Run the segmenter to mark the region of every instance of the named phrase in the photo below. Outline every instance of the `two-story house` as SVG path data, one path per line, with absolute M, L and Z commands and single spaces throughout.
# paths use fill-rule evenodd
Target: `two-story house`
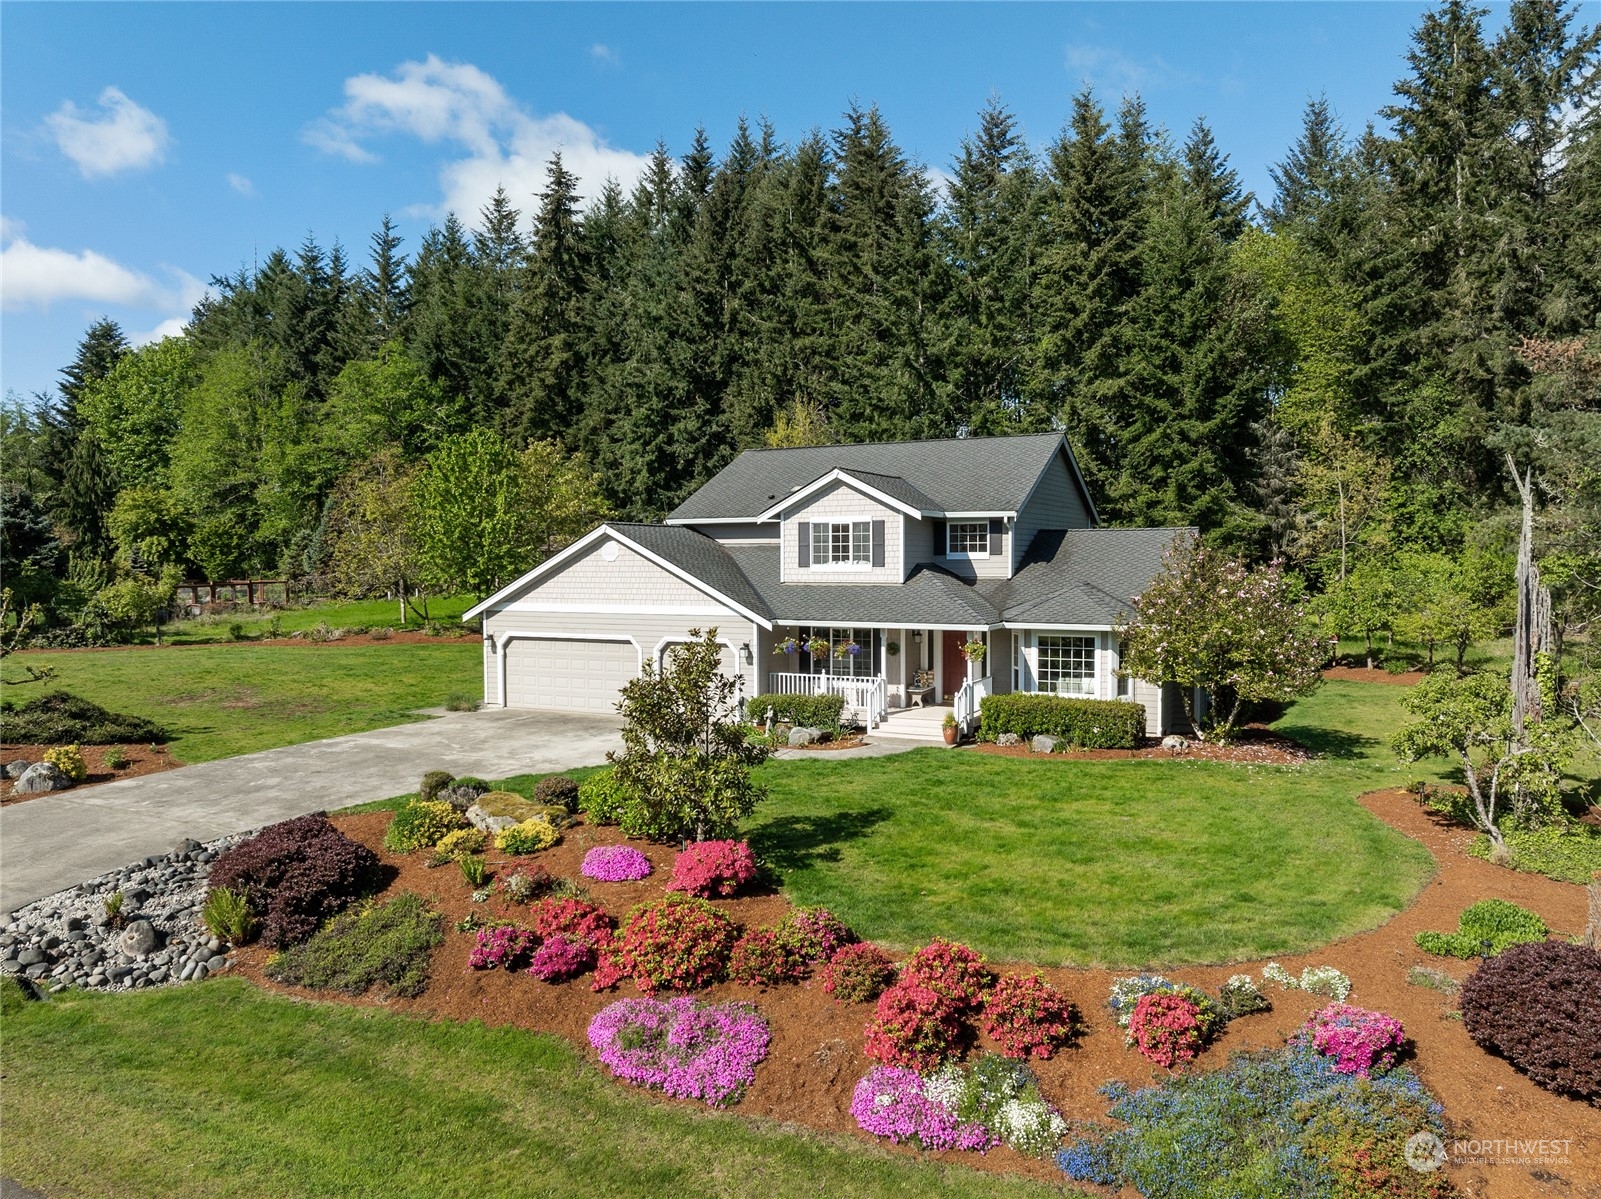
M 745 451 L 659 524 L 605 523 L 466 613 L 483 619 L 486 705 L 610 712 L 621 686 L 696 628 L 715 626 L 725 649 L 723 671 L 739 679 L 742 694 L 840 692 L 851 714 L 885 733 L 938 737 L 938 724 L 951 705 L 966 724 L 987 693 L 1021 691 L 1140 702 L 1146 706 L 1148 733 L 1159 736 L 1185 719 L 1176 694 L 1119 672 L 1118 628 L 1176 540 L 1196 530 L 1102 528 L 1069 445 L 1059 433 Z

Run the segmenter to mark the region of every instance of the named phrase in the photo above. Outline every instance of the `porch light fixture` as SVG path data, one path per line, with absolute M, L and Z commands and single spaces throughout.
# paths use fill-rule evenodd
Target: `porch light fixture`
M 750 666 L 753 662 L 753 653 L 752 648 L 749 642 L 743 642 L 740 647 L 743 663 Z

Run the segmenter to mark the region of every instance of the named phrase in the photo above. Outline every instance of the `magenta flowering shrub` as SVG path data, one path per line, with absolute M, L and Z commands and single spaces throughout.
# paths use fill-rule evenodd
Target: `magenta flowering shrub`
M 617 1078 L 676 1097 L 700 1099 L 714 1108 L 737 1102 L 754 1079 L 755 1067 L 766 1057 L 770 1039 L 769 1027 L 752 1006 L 743 1003 L 701 1004 L 689 996 L 669 1000 L 625 999 L 612 1003 L 594 1017 L 587 1033 L 601 1060 Z
M 846 924 L 824 907 L 797 910 L 790 913 L 780 925 L 779 934 L 790 946 L 796 955 L 808 963 L 829 962 L 839 948 L 857 942 L 857 936 Z
M 1405 1040 L 1402 1023 L 1390 1015 L 1336 1002 L 1315 1012 L 1295 1038 L 1297 1042 L 1309 1044 L 1321 1055 L 1332 1058 L 1336 1072 L 1367 1078 L 1374 1072 L 1382 1073 L 1394 1066 Z
M 626 882 L 642 880 L 652 874 L 652 866 L 648 858 L 640 851 L 630 846 L 597 846 L 586 853 L 581 866 L 581 875 L 601 882 Z
M 959 1121 L 945 1106 L 926 1095 L 924 1079 L 911 1069 L 879 1066 L 873 1068 L 855 1087 L 850 1109 L 859 1126 L 870 1134 L 887 1138 L 897 1144 L 912 1142 L 928 1150 L 957 1149 L 984 1152 L 998 1144 L 998 1138 L 981 1123 Z
M 1141 1054 L 1158 1066 L 1170 1068 L 1193 1061 L 1204 1046 L 1206 1036 L 1198 1005 L 1186 997 L 1171 992 L 1152 992 L 1141 996 L 1135 1006 L 1129 1025 L 1129 1038 Z
M 731 897 L 742 887 L 756 878 L 757 871 L 755 859 L 748 842 L 743 841 L 721 840 L 693 842 L 676 857 L 668 890 L 685 892 L 702 897 Z
M 580 975 L 596 964 L 597 950 L 589 943 L 557 933 L 550 937 L 533 953 L 527 973 L 546 982 L 554 983 L 564 981 Z
M 499 968 L 512 969 L 530 954 L 538 943 L 538 936 L 531 930 L 512 924 L 504 924 L 482 928 L 477 931 L 476 942 L 469 956 L 469 966 L 476 971 Z

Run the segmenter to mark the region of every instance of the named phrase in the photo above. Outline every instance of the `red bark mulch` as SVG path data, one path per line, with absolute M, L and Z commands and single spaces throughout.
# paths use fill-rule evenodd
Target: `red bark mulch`
M 1379 667 L 1370 668 L 1363 666 L 1332 666 L 1325 669 L 1322 674 L 1325 679 L 1392 684 L 1409 686 L 1417 684 L 1427 677 L 1427 672 L 1416 670 L 1394 673 Z
M 141 743 L 112 746 L 83 745 L 80 749 L 89 772 L 85 781 L 76 785 L 74 789 L 171 770 L 184 764 L 172 756 L 166 747 Z M 20 759 L 32 762 L 42 761 L 49 746 L 27 745 L 0 745 L 0 765 Z M 13 794 L 13 781 L 0 779 L 0 805 L 19 803 L 57 792 Z M 126 762 L 115 770 L 105 765 L 105 755 L 113 749 L 121 750 Z
M 1469 834 L 1447 827 L 1399 790 L 1369 793 L 1360 800 L 1376 817 L 1427 845 L 1441 866 L 1410 907 L 1380 927 L 1311 952 L 1276 959 L 1294 974 L 1307 965 L 1332 964 L 1348 974 L 1355 986 L 1350 1002 L 1387 1011 L 1401 1018 L 1417 1050 L 1412 1065 L 1443 1103 L 1456 1135 L 1467 1138 L 1572 1139 L 1570 1162 L 1563 1166 L 1471 1165 L 1446 1167 L 1464 1194 L 1489 1199 L 1601 1195 L 1601 1111 L 1545 1091 L 1474 1045 L 1453 1013 L 1454 999 L 1407 983 L 1408 967 L 1424 964 L 1464 979 L 1472 963 L 1431 958 L 1415 949 L 1412 936 L 1421 929 L 1452 929 L 1466 904 L 1494 894 L 1538 911 L 1557 934 L 1578 933 L 1586 923 L 1584 889 L 1493 866 L 1462 853 Z M 861 1048 L 872 1006 L 836 1004 L 813 982 L 765 991 L 726 983 L 703 993 L 708 1000 L 754 1000 L 772 1027 L 771 1051 L 738 1111 L 867 1139 L 848 1113 L 851 1090 L 870 1065 Z M 616 997 L 638 994 L 630 982 L 610 993 L 591 993 L 588 977 L 552 986 L 520 974 L 471 971 L 466 963 L 474 937 L 451 930 L 433 957 L 431 986 L 423 997 L 384 1004 L 397 1010 L 548 1032 L 565 1037 L 593 1060 L 585 1035 L 590 1018 Z M 1130 970 L 1055 968 L 1040 971 L 1075 1002 L 1088 1027 L 1076 1044 L 1036 1067 L 1043 1093 L 1071 1120 L 1101 1119 L 1107 1106 L 1096 1090 L 1110 1079 L 1148 1085 L 1164 1075 L 1129 1048 L 1103 1004 L 1111 981 Z M 453 924 L 470 910 L 468 885 L 452 867 L 427 869 L 420 854 L 397 858 L 380 847 L 389 812 L 335 818 L 345 832 L 373 848 L 399 872 L 385 894 L 409 889 L 430 899 Z M 1237 1049 L 1280 1046 L 1326 999 L 1265 985 L 1275 1009 L 1235 1021 L 1199 1060 L 1201 1069 L 1218 1068 Z M 663 892 L 675 852 L 669 847 L 635 844 L 654 862 L 655 874 L 640 883 L 586 883 L 593 897 L 616 915 Z M 623 841 L 616 829 L 579 826 L 537 860 L 555 875 L 575 877 L 587 847 Z M 950 1152 L 931 1156 L 988 1171 L 1016 1173 L 1059 1184 L 1063 1178 L 1055 1166 L 1001 1148 L 983 1156 Z M 775 923 L 790 907 L 780 895 L 770 894 L 714 902 L 740 924 Z M 1225 965 L 1169 968 L 1165 974 L 1214 990 L 1236 971 L 1260 975 L 1263 961 Z M 264 987 L 324 1001 L 331 997 L 267 982 L 261 972 L 267 953 L 258 946 L 240 951 L 242 972 Z M 480 908 L 515 919 L 498 898 Z M 374 1004 L 378 1000 L 333 998 L 335 1002 Z

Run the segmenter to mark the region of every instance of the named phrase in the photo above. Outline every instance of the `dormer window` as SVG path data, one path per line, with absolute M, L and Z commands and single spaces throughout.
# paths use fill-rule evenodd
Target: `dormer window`
M 985 521 L 961 522 L 954 521 L 947 524 L 947 558 L 987 558 L 989 554 L 989 523 Z
M 814 522 L 811 526 L 811 564 L 815 566 L 838 565 L 870 566 L 872 561 L 872 530 L 870 521 L 853 521 L 849 522 Z

